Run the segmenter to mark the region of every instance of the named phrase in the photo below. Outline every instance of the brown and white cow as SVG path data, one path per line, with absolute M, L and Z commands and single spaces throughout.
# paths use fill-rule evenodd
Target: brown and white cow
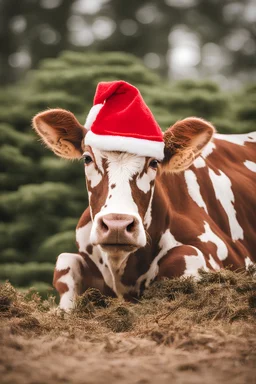
M 73 308 L 75 296 L 81 294 L 89 287 L 99 288 L 103 294 L 127 298 L 137 298 L 152 281 L 166 277 L 191 276 L 198 277 L 198 269 L 215 270 L 228 266 L 234 270 L 251 265 L 255 257 L 256 241 L 255 231 L 256 217 L 256 195 L 255 185 L 256 159 L 255 146 L 256 134 L 226 135 L 216 134 L 212 125 L 202 119 L 190 118 L 180 121 L 166 131 L 164 135 L 165 157 L 160 164 L 156 159 L 134 155 L 126 152 L 108 152 L 84 145 L 84 138 L 87 132 L 70 111 L 56 109 L 39 113 L 33 120 L 34 128 L 48 146 L 58 155 L 64 158 L 72 159 L 84 157 L 86 180 L 89 198 L 89 206 L 82 215 L 77 226 L 76 235 L 78 254 L 64 253 L 58 256 L 54 277 L 54 285 L 60 294 L 60 307 L 65 310 Z

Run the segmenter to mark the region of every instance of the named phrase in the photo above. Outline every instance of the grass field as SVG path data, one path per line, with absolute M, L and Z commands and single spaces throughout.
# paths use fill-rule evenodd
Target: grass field
M 256 374 L 256 283 L 252 271 L 235 273 L 226 271 L 201 274 L 201 280 L 198 284 L 191 279 L 175 279 L 154 283 L 145 293 L 142 299 L 137 303 L 130 303 L 104 297 L 96 290 L 89 290 L 77 300 L 75 309 L 70 315 L 59 311 L 53 298 L 43 301 L 36 295 L 18 292 L 8 283 L 2 285 L 0 291 L 0 375 L 2 384 L 27 383 L 86 383 L 90 384 L 113 383 L 135 383 L 139 384 L 156 383 L 230 383 L 235 384 L 254 383 Z

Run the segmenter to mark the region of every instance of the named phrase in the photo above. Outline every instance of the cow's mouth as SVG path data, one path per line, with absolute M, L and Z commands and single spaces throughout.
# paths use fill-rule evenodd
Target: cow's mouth
M 108 253 L 112 253 L 129 252 L 134 252 L 139 248 L 137 245 L 133 244 L 99 244 L 103 250 L 104 251 Z

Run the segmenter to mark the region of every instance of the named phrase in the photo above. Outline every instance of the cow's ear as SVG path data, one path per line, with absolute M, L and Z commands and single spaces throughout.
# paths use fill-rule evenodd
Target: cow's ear
M 208 144 L 212 137 L 216 129 L 209 123 L 199 118 L 191 117 L 177 122 L 164 133 L 164 143 L 165 141 L 164 158 L 162 164 L 162 170 L 165 172 L 179 172 L 188 168 L 193 162 L 197 156 L 199 156 L 204 147 Z
M 61 109 L 51 109 L 40 113 L 35 116 L 32 123 L 34 128 L 38 134 L 43 140 L 46 145 L 57 155 L 64 158 L 69 159 L 81 158 L 83 151 L 83 140 L 87 130 L 82 126 L 71 112 Z

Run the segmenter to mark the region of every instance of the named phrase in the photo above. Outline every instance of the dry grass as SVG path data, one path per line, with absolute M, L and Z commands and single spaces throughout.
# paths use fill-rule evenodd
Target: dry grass
M 0 343 L 1 347 L 0 362 L 1 383 L 89 383 L 98 384 L 107 382 L 116 383 L 170 383 L 204 383 L 229 382 L 233 384 L 254 382 L 256 374 L 256 343 L 255 328 L 256 308 L 256 283 L 253 277 L 253 271 L 236 273 L 225 270 L 217 273 L 201 273 L 201 282 L 195 283 L 193 279 L 175 279 L 154 283 L 145 293 L 142 299 L 135 304 L 105 297 L 97 290 L 91 289 L 78 298 L 75 309 L 70 315 L 57 310 L 53 297 L 43 302 L 39 296 L 17 292 L 9 283 L 2 285 L 0 292 Z

